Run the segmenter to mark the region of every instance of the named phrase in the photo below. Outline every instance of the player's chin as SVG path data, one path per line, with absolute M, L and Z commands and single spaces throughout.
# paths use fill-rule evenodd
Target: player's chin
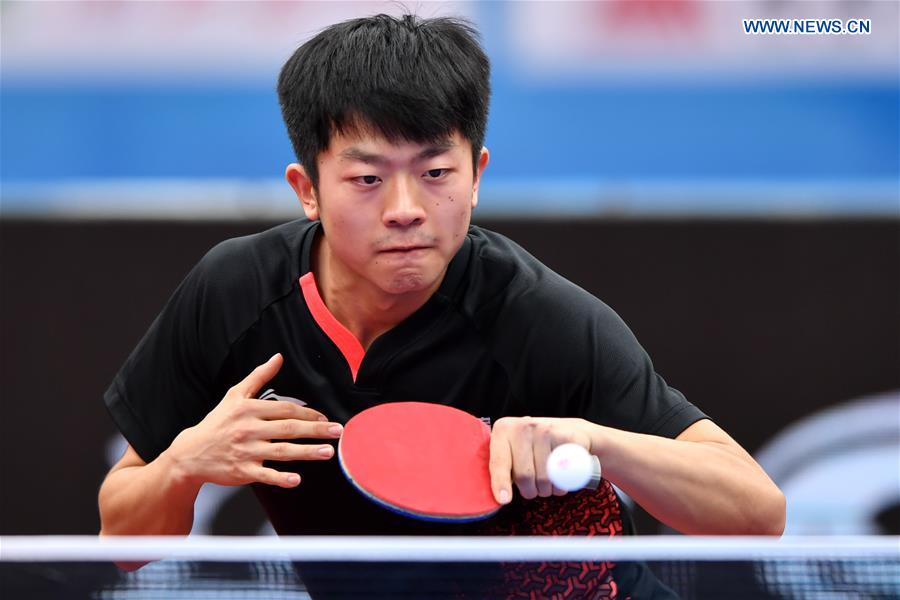
M 433 284 L 437 277 L 427 272 L 420 269 L 404 269 L 391 274 L 387 279 L 386 283 L 381 287 L 391 294 L 401 294 L 412 293 L 426 290 Z

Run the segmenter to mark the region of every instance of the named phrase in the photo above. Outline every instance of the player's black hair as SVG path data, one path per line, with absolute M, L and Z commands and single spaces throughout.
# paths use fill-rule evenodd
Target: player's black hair
M 409 14 L 399 17 L 380 15 L 350 20 L 330 26 L 299 47 L 281 69 L 277 89 L 283 117 L 298 161 L 303 164 L 314 186 L 318 186 L 317 155 L 327 148 L 333 133 L 354 133 L 369 130 L 391 141 L 435 142 L 456 130 L 472 144 L 473 167 L 477 162 L 484 141 L 489 101 L 489 61 L 480 45 L 478 32 L 467 21 L 448 17 L 425 19 Z

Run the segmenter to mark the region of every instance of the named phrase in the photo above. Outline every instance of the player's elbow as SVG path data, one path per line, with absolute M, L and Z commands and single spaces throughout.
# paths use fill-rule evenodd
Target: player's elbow
M 113 561 L 114 564 L 120 569 L 124 571 L 131 572 L 135 571 L 148 564 L 153 561 Z M 106 531 L 101 527 L 99 534 L 100 537 L 111 537 L 112 534 Z
M 786 500 L 784 495 L 778 487 L 772 484 L 769 490 L 760 496 L 755 503 L 755 509 L 746 534 L 752 535 L 775 536 L 780 536 L 784 533 L 786 518 Z
M 773 497 L 771 501 L 772 506 L 771 511 L 771 520 L 769 529 L 764 535 L 781 536 L 784 532 L 786 521 L 786 497 L 780 489 L 773 485 Z

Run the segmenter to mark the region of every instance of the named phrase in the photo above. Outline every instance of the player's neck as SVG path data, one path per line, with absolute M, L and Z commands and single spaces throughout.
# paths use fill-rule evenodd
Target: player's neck
M 330 313 L 356 337 L 365 350 L 381 335 L 397 325 L 423 306 L 439 287 L 443 277 L 438 278 L 430 288 L 403 294 L 391 294 L 357 275 L 348 272 L 339 261 L 333 260 L 327 245 L 318 241 L 313 256 L 313 270 L 320 295 Z

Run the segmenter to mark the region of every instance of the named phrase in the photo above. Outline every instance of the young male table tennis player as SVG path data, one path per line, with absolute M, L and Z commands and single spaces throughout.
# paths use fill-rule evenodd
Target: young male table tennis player
M 333 25 L 300 47 L 284 66 L 277 86 L 284 119 L 299 162 L 287 166 L 286 177 L 307 217 L 249 237 L 228 240 L 213 248 L 186 277 L 111 384 L 104 401 L 130 445 L 101 486 L 99 501 L 103 534 L 186 534 L 191 530 L 194 501 L 202 484 L 251 485 L 280 534 L 475 534 L 482 533 L 615 535 L 632 531 L 628 512 L 608 483 L 613 482 L 659 519 L 681 532 L 700 534 L 781 534 L 786 513 L 783 495 L 744 449 L 660 377 L 628 328 L 608 306 L 548 269 L 509 239 L 469 224 L 489 152 L 483 146 L 489 99 L 489 63 L 469 25 L 454 20 L 379 16 Z M 402 399 L 448 404 L 492 421 L 491 472 L 495 498 L 507 506 L 487 522 L 463 524 L 427 523 L 399 516 L 369 502 L 348 484 L 333 456 L 342 423 L 366 407 Z M 548 482 L 544 461 L 553 447 L 566 442 L 579 443 L 601 459 L 605 481 L 598 491 L 564 495 Z M 583 591 L 629 587 L 640 598 L 643 574 L 598 567 L 580 583 Z M 303 399 L 305 408 L 278 396 Z M 257 400 L 268 389 L 277 399 Z

